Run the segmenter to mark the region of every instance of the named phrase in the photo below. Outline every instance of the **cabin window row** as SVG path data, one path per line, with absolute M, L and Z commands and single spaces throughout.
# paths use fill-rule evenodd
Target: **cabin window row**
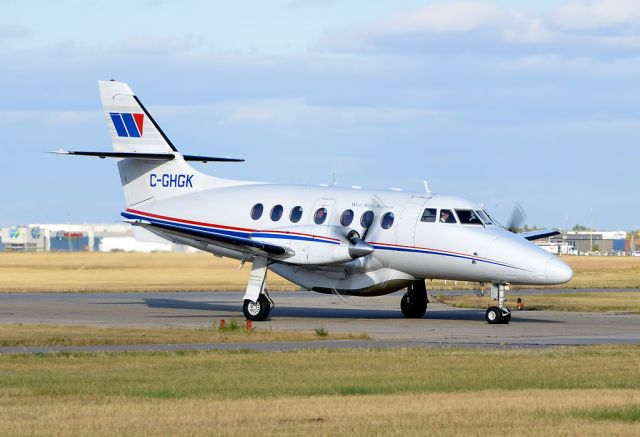
M 374 223 L 375 217 L 373 211 L 365 211 L 360 217 L 360 224 L 364 229 L 369 227 Z M 340 217 L 340 224 L 346 227 L 351 225 L 355 217 L 354 211 L 350 209 L 343 211 Z M 328 214 L 327 208 L 321 207 L 316 210 L 313 216 L 314 223 L 320 225 L 326 221 Z M 292 223 L 298 223 L 302 217 L 303 209 L 301 206 L 295 206 L 290 210 L 289 218 Z M 279 221 L 282 217 L 284 210 L 283 206 L 278 204 L 271 208 L 269 215 L 272 221 Z M 394 213 L 388 212 L 381 217 L 380 224 L 383 229 L 388 229 L 394 224 Z M 250 215 L 253 220 L 257 220 L 261 218 L 264 212 L 264 204 L 258 203 L 251 208 Z

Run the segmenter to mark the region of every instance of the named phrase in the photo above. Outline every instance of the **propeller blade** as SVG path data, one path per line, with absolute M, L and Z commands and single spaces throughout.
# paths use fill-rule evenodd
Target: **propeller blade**
M 520 226 L 525 222 L 527 217 L 525 211 L 519 203 L 516 204 L 513 210 L 510 218 L 507 224 L 507 229 L 510 231 L 515 233 Z

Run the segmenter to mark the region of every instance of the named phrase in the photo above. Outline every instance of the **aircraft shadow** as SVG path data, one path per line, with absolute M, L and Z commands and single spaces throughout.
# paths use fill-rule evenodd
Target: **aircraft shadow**
M 287 317 L 292 318 L 318 318 L 337 319 L 342 318 L 382 320 L 387 319 L 402 319 L 403 317 L 399 309 L 395 310 L 361 308 L 318 308 L 279 306 L 276 301 L 276 306 L 271 314 L 271 318 Z M 209 318 L 213 316 L 219 317 L 223 316 L 227 317 L 242 316 L 242 309 L 240 305 L 236 304 L 199 302 L 177 299 L 160 299 L 148 298 L 143 299 L 143 303 L 151 308 L 210 311 L 225 314 L 216 314 L 188 315 L 179 317 L 198 317 Z M 426 319 L 439 320 L 453 320 L 484 321 L 484 310 L 464 310 L 452 309 L 445 311 L 441 310 L 427 311 Z M 519 318 L 515 312 L 511 320 L 529 323 L 564 323 L 559 321 L 540 319 Z M 161 317 L 171 317 L 165 315 Z

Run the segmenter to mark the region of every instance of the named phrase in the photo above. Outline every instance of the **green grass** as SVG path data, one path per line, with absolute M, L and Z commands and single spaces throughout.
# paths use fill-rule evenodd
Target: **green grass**
M 113 396 L 141 398 L 261 398 L 275 396 L 306 396 L 360 394 L 391 394 L 421 392 L 462 392 L 479 390 L 568 389 L 640 388 L 640 347 L 618 347 L 563 348 L 539 350 L 491 350 L 479 352 L 472 350 L 354 350 L 302 351 L 282 353 L 228 352 L 137 353 L 10 355 L 0 356 L 0 393 L 22 392 L 47 396 Z
M 316 335 L 319 337 L 326 337 L 329 335 L 328 332 L 325 328 L 321 326 L 322 327 L 317 328 L 314 330 Z
M 640 422 L 640 405 L 634 405 L 618 408 L 602 408 L 590 410 L 582 410 L 572 413 L 577 417 L 595 420 L 615 421 L 626 422 Z
M 328 435 L 494 435 L 502 430 L 514 435 L 637 435 L 640 398 L 640 346 L 540 349 L 536 350 L 405 349 L 395 350 L 312 350 L 288 352 L 203 352 L 0 355 L 0 435 L 211 435 L 261 435 L 265 436 Z
M 315 332 L 262 330 L 254 328 L 249 332 L 237 319 L 230 319 L 222 329 L 219 321 L 213 321 L 211 328 L 138 328 L 104 327 L 69 325 L 44 325 L 0 324 L 0 347 L 75 346 L 109 345 L 157 344 L 198 343 L 231 343 L 254 342 L 299 341 L 354 339 L 365 340 L 370 338 L 364 334 L 356 335 L 339 333 L 330 336 L 326 335 L 321 338 Z

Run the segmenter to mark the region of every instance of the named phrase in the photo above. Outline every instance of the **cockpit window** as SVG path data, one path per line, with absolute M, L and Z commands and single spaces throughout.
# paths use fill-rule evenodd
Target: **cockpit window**
M 462 224 L 481 225 L 483 224 L 481 220 L 476 213 L 472 210 L 465 210 L 455 209 L 456 213 L 459 219 Z
M 437 210 L 434 208 L 426 208 L 423 212 L 421 219 L 422 222 L 435 222 L 437 214 L 436 215 Z
M 442 223 L 457 223 L 457 222 L 451 210 L 447 209 L 444 209 L 440 210 L 439 222 Z
M 486 212 L 482 210 L 475 210 L 476 213 L 486 225 L 492 225 L 493 223 Z

